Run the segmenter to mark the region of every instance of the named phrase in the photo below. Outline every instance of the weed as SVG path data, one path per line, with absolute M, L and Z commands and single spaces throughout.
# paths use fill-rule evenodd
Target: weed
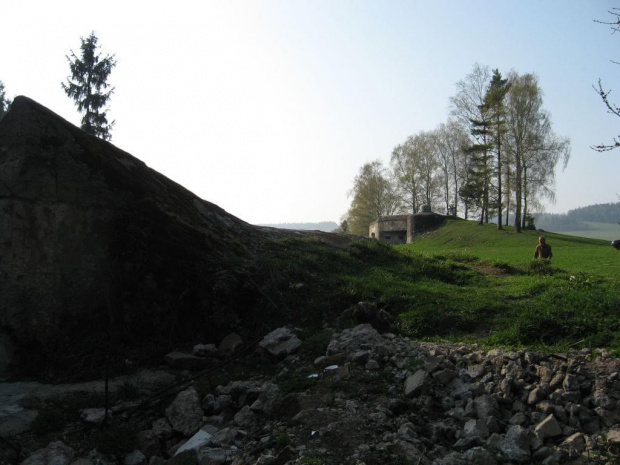
M 123 400 L 133 400 L 139 398 L 138 382 L 130 380 L 125 380 L 117 387 L 117 395 L 118 399 Z

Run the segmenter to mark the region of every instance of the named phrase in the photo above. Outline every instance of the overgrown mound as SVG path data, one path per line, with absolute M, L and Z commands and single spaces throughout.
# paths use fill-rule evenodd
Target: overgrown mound
M 98 367 L 109 357 L 125 350 L 154 348 L 157 353 L 181 341 L 214 338 L 236 325 L 259 295 L 238 273 L 253 245 L 266 239 L 266 234 L 195 195 L 109 143 L 88 135 L 44 107 L 25 97 L 17 97 L 0 127 L 0 373 L 11 365 L 24 374 L 58 374 L 64 370 L 78 371 Z

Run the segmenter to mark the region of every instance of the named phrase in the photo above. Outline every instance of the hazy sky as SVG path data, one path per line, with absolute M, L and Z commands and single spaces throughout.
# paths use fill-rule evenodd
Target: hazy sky
M 152 2 L 129 0 L 100 2 L 19 0 L 3 4 L 0 34 L 0 77 L 9 96 L 27 95 L 79 126 L 80 115 L 59 84 L 70 74 L 65 55 L 80 48 L 80 39 L 94 30 L 104 53 L 115 53 L 118 63 L 109 80 L 116 88 L 108 113 L 116 122 L 112 142 L 188 189 L 250 223 L 338 221 L 351 204 L 348 192 L 362 164 L 377 158 L 388 164 L 392 148 L 420 130 L 431 130 L 447 120 L 449 99 L 456 92 L 455 83 L 469 74 L 476 62 L 502 71 L 535 72 L 544 93 L 544 106 L 551 114 L 555 132 L 572 140 L 572 156 L 566 171 L 557 170 L 557 203 L 548 205 L 547 212 L 563 212 L 580 206 L 618 201 L 620 150 L 601 155 L 589 148 L 620 134 L 620 119 L 608 114 L 591 86 L 600 78 L 620 105 L 619 67 L 610 60 L 620 61 L 620 33 L 613 35 L 609 27 L 593 22 L 612 19 L 607 11 L 617 5 L 610 1 L 558 0 L 482 1 L 247 0 Z

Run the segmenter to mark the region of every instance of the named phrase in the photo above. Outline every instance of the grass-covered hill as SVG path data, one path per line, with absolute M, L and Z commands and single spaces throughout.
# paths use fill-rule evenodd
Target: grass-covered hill
M 554 248 L 552 264 L 532 259 L 539 233 L 531 230 L 517 235 L 511 227 L 499 232 L 494 225 L 479 226 L 473 222 L 456 220 L 408 245 L 394 246 L 366 240 L 354 241 L 346 248 L 335 248 L 314 237 L 280 239 L 272 243 L 269 250 L 263 250 L 255 264 L 262 269 L 259 285 L 265 296 L 261 319 L 272 313 L 284 312 L 299 325 L 318 326 L 334 319 L 347 307 L 361 301 L 368 301 L 398 317 L 398 329 L 415 337 L 473 341 L 490 345 L 527 346 L 545 350 L 561 350 L 584 347 L 606 347 L 620 353 L 620 253 L 612 248 L 609 242 L 550 233 L 546 234 L 548 243 Z

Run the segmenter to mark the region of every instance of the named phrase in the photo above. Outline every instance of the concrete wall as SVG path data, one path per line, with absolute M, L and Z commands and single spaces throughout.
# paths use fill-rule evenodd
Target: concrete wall
M 399 215 L 383 217 L 373 221 L 369 226 L 369 237 L 379 240 L 395 244 L 400 244 L 411 243 L 416 236 L 437 228 L 441 226 L 446 220 L 445 216 L 430 212 L 425 212 L 412 215 Z

